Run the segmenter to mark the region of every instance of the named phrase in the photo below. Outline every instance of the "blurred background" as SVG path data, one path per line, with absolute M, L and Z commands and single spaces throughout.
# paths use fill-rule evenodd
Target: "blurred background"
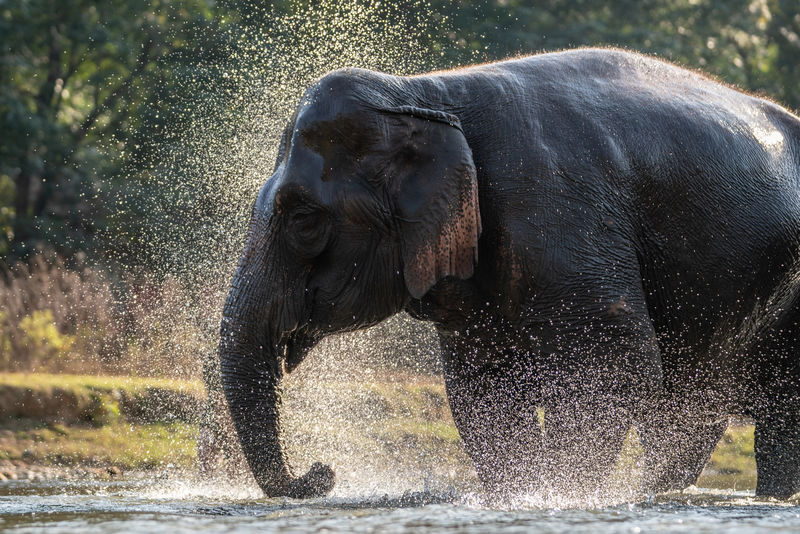
M 24 417 L 56 413 L 101 425 L 141 412 L 118 391 L 109 398 L 94 381 L 80 382 L 88 393 L 74 401 L 74 415 L 64 412 L 67 379 L 42 378 L 52 374 L 133 376 L 198 380 L 215 352 L 220 310 L 256 190 L 271 173 L 279 133 L 307 84 L 330 69 L 351 65 L 408 74 L 579 46 L 618 46 L 651 54 L 696 69 L 797 110 L 800 105 L 800 3 L 794 0 L 543 0 L 339 2 L 224 0 L 0 0 L 0 369 L 6 389 L 19 396 L 0 397 L 0 414 Z M 359 337 L 330 340 L 326 350 L 362 369 L 419 375 L 438 371 L 433 334 L 423 325 L 401 318 Z M 41 441 L 78 431 L 51 427 L 16 425 L 16 442 L 0 443 L 0 457 L 52 458 L 53 453 L 21 441 L 20 427 Z M 20 400 L 34 382 L 32 372 L 42 381 L 38 404 Z M 157 406 L 173 405 L 174 417 L 188 401 L 165 396 Z M 172 435 L 193 439 L 193 427 L 171 427 Z M 47 390 L 55 403 L 43 408 Z M 164 459 L 148 451 L 155 465 Z M 458 440 L 450 426 L 447 440 Z M 434 405 L 442 408 L 441 391 Z
M 619 46 L 650 53 L 708 73 L 796 109 L 800 103 L 800 4 L 793 0 L 641 0 L 601 2 L 587 0 L 497 1 L 345 2 L 314 7 L 303 1 L 123 0 L 3 0 L 0 9 L 0 369 L 122 373 L 199 375 L 198 357 L 214 342 L 216 319 L 203 311 L 217 307 L 235 259 L 255 189 L 269 174 L 273 125 L 281 125 L 309 80 L 343 63 L 406 73 L 495 60 L 517 55 L 587 45 Z M 320 55 L 319 42 L 340 40 L 341 51 L 331 44 Z M 167 357 L 170 365 L 154 364 Z

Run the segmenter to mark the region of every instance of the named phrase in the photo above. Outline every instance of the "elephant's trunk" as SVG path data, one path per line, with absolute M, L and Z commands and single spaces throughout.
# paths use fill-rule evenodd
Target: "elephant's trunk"
M 294 477 L 285 457 L 280 438 L 279 406 L 280 402 L 279 385 L 282 373 L 280 354 L 282 348 L 276 335 L 281 329 L 270 322 L 276 321 L 275 307 L 282 307 L 279 299 L 292 298 L 285 288 L 274 287 L 275 277 L 265 273 L 267 249 L 264 239 L 267 232 L 253 221 L 249 239 L 233 281 L 225 306 L 221 329 L 220 356 L 223 385 L 229 408 L 245 456 L 257 482 L 267 496 L 312 497 L 326 494 L 333 488 L 334 478 L 331 468 L 317 463 L 303 477 Z

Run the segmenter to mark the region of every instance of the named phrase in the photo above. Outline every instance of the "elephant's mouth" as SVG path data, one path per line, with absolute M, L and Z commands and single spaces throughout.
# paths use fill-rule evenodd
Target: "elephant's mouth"
M 300 328 L 283 336 L 282 340 L 279 347 L 279 354 L 283 354 L 284 366 L 286 372 L 291 373 L 303 360 L 311 349 L 318 343 L 322 336 L 315 334 L 304 328 Z

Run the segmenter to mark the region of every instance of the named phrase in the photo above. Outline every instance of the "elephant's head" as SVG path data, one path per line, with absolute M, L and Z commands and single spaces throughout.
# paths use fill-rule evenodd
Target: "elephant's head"
M 248 236 L 225 306 L 221 332 L 220 354 L 225 392 L 241 445 L 257 482 L 268 496 L 306 497 L 326 494 L 335 484 L 331 468 L 316 463 L 305 476 L 295 478 L 286 461 L 279 438 L 279 383 L 283 372 L 290 372 L 324 335 L 373 325 L 401 310 L 413 298 L 420 298 L 442 277 L 469 278 L 473 272 L 480 229 L 476 175 L 471 153 L 457 116 L 420 106 L 419 101 L 403 102 L 403 79 L 359 70 L 347 70 L 326 75 L 307 92 L 283 136 L 275 171 L 261 188 L 252 215 Z

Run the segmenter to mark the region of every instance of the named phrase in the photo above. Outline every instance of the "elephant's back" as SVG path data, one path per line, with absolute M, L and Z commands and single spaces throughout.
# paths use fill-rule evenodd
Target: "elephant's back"
M 785 175 L 799 165 L 800 119 L 773 102 L 747 94 L 696 72 L 644 55 L 613 49 L 579 49 L 571 51 L 538 55 L 476 68 L 476 72 L 488 72 L 511 79 L 522 87 L 520 97 L 527 100 L 549 143 L 558 148 L 563 155 L 577 152 L 579 157 L 610 155 L 614 151 L 629 161 L 614 163 L 661 170 L 691 163 L 724 166 L 720 153 L 730 148 L 746 151 L 751 157 L 731 162 L 737 167 L 761 165 L 776 175 Z
M 744 93 L 699 74 L 653 58 L 617 50 L 589 49 L 528 57 L 449 73 L 473 84 L 483 101 L 475 124 L 485 125 L 487 115 L 493 115 L 499 124 L 489 140 L 477 135 L 473 144 L 477 167 L 484 169 L 486 183 L 512 168 L 517 178 L 503 182 L 508 194 L 486 195 L 489 201 L 520 198 L 526 182 L 580 201 L 586 224 L 597 225 L 608 205 L 628 218 L 629 238 L 637 251 L 648 306 L 659 333 L 677 333 L 676 344 L 706 347 L 723 326 L 740 324 L 761 304 L 786 287 L 787 280 L 797 275 L 800 249 L 800 119 L 774 103 Z M 528 201 L 538 212 L 548 208 L 545 202 Z M 469 115 L 464 122 L 468 135 L 472 126 Z
M 486 182 L 505 174 L 504 185 L 515 194 L 530 186 L 554 188 L 574 197 L 614 197 L 634 219 L 630 223 L 645 232 L 684 233 L 697 245 L 728 242 L 736 234 L 745 251 L 729 245 L 730 261 L 739 261 L 735 255 L 751 251 L 765 242 L 796 239 L 800 229 L 800 119 L 772 102 L 749 95 L 689 70 L 646 56 L 613 49 L 582 49 L 573 51 L 537 55 L 453 72 L 464 94 L 481 96 L 465 107 L 464 129 Z M 473 119 L 470 110 L 480 109 Z
M 577 183 L 608 180 L 615 186 L 624 181 L 629 187 L 701 188 L 712 194 L 734 189 L 752 193 L 782 190 L 790 194 L 798 189 L 800 161 L 800 119 L 774 103 L 743 93 L 695 72 L 650 57 L 614 49 L 581 49 L 538 55 L 459 70 L 433 77 L 457 103 L 452 110 L 460 117 L 478 165 L 490 173 L 508 167 L 509 160 L 515 161 L 521 179 L 554 174 L 571 174 Z
M 514 82 L 525 87 L 525 97 L 531 104 L 524 134 L 515 133 L 505 139 L 532 162 L 524 172 L 556 176 L 560 187 L 574 188 L 566 193 L 580 197 L 581 193 L 614 197 L 630 206 L 631 224 L 646 235 L 677 234 L 697 248 L 697 258 L 704 257 L 701 248 L 720 247 L 711 264 L 721 268 L 720 261 L 741 262 L 743 254 L 759 252 L 766 243 L 798 253 L 800 242 L 800 119 L 775 103 L 743 93 L 702 75 L 650 57 L 614 49 L 587 49 L 535 56 L 485 67 L 513 73 Z
M 602 182 L 606 195 L 616 195 L 628 215 L 650 312 L 661 339 L 671 339 L 676 348 L 710 349 L 716 338 L 734 338 L 742 328 L 760 330 L 773 326 L 787 310 L 771 307 L 777 296 L 795 298 L 799 295 L 800 249 L 800 119 L 774 103 L 740 92 L 693 72 L 646 57 L 618 52 L 584 51 L 560 81 L 552 77 L 552 91 L 538 94 L 544 101 L 539 112 L 550 124 L 561 123 L 563 133 L 554 133 L 548 141 L 558 147 L 555 168 L 580 170 L 573 183 Z

